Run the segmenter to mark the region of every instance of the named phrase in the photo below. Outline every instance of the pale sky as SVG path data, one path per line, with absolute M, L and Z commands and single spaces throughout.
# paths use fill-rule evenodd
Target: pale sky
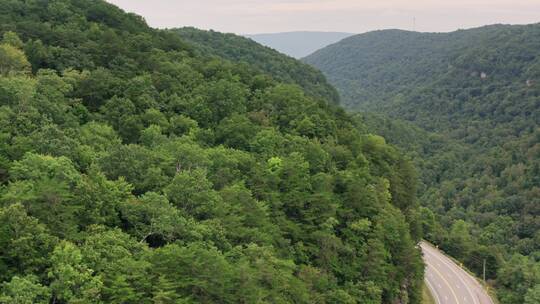
M 107 0 L 128 11 L 142 15 L 151 26 L 161 28 L 192 26 L 203 29 L 213 29 L 217 31 L 241 34 L 266 33 L 304 30 L 311 31 L 337 31 L 358 33 L 379 29 L 398 28 L 412 30 L 415 18 L 417 31 L 444 32 L 496 23 L 513 24 L 540 23 L 540 0 Z

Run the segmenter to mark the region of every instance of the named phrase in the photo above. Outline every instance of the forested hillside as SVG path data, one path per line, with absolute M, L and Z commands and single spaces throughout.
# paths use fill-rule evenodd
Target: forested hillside
M 294 80 L 298 76 L 275 73 L 247 60 L 241 64 L 199 51 L 200 47 L 172 32 L 150 29 L 141 17 L 127 13 L 103 1 L 69 0 L 47 1 L 0 0 L 0 229 L 0 303 L 374 303 L 419 303 L 423 268 L 416 244 L 421 235 L 415 191 L 415 174 L 410 163 L 380 137 L 356 130 L 354 121 L 328 99 L 313 93 L 328 90 L 323 76 L 307 86 Z
M 215 56 L 239 63 L 243 63 L 248 65 L 252 68 L 256 68 L 263 72 L 271 75 L 278 81 L 300 85 L 310 96 L 330 100 L 337 104 L 339 101 L 339 96 L 335 88 L 328 83 L 324 75 L 318 70 L 307 64 L 284 55 L 270 48 L 261 45 L 250 39 L 240 36 L 232 34 L 226 34 L 213 31 L 207 31 L 194 28 L 181 28 L 171 30 L 179 35 L 183 40 L 188 42 L 195 47 L 199 53 L 208 56 Z
M 540 293 L 540 41 L 540 24 L 521 26 L 496 25 L 444 34 L 429 34 L 398 31 L 380 31 L 352 37 L 316 53 L 305 60 L 322 69 L 343 94 L 344 103 L 351 109 L 379 112 L 383 117 L 363 114 L 360 119 L 368 125 L 368 129 L 383 135 L 392 143 L 400 146 L 414 157 L 420 172 L 422 183 L 420 190 L 422 204 L 430 209 L 423 209 L 426 236 L 481 275 L 483 261 L 487 260 L 487 277 L 495 282 L 501 303 L 535 303 Z

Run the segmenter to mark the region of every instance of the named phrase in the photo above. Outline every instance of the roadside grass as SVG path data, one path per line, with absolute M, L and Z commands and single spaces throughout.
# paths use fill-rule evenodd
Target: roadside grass
M 423 287 L 422 296 L 422 304 L 436 304 L 434 299 L 426 284 L 424 283 Z

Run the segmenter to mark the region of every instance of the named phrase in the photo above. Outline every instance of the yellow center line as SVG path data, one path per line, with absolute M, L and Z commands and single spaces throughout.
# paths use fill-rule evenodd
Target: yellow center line
M 474 303 L 475 304 L 478 302 L 474 294 L 467 284 L 464 281 L 461 277 L 459 273 L 456 272 L 451 264 L 447 262 L 442 258 L 437 255 L 436 253 L 430 252 L 430 250 L 426 250 L 426 254 L 427 253 L 444 264 L 445 265 L 454 273 L 460 282 L 464 285 L 468 292 Z
M 457 304 L 461 303 L 460 302 L 457 296 L 449 282 L 444 278 L 444 277 L 436 268 L 428 264 L 428 266 L 431 266 L 431 267 L 445 283 L 449 288 L 453 296 L 456 301 Z

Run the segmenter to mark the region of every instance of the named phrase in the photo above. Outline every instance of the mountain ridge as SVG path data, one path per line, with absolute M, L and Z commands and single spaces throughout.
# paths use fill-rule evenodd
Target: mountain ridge
M 419 33 L 395 30 L 373 32 L 350 37 L 308 56 L 304 61 L 320 68 L 338 89 L 343 105 L 353 112 L 358 111 L 357 117 L 367 126 L 369 132 L 380 134 L 409 154 L 419 169 L 421 180 L 419 199 L 425 208 L 422 212 L 426 238 L 436 243 L 479 275 L 483 274 L 483 261 L 489 265 L 486 276 L 495 285 L 500 302 L 506 304 L 534 303 L 540 287 L 540 208 L 540 70 L 540 23 L 526 25 L 492 25 L 447 33 Z
M 183 40 L 188 42 L 197 47 L 198 51 L 205 55 L 217 56 L 230 61 L 239 62 L 244 62 L 274 77 L 278 80 L 299 85 L 305 89 L 307 93 L 313 96 L 329 100 L 335 104 L 339 104 L 339 97 L 335 88 L 328 83 L 325 77 L 322 73 L 311 66 L 302 62 L 284 55 L 273 49 L 263 46 L 248 38 L 229 33 L 222 33 L 197 29 L 192 27 L 185 27 L 170 30 L 180 36 Z
M 410 85 L 414 86 L 420 81 L 429 81 L 433 75 L 445 73 L 450 66 L 464 69 L 473 68 L 468 72 L 475 72 L 480 76 L 482 68 L 489 73 L 495 67 L 483 62 L 475 62 L 470 58 L 463 58 L 459 52 L 467 48 L 474 49 L 474 44 L 485 43 L 495 43 L 498 35 L 510 35 L 519 36 L 519 32 L 526 30 L 538 28 L 540 24 L 522 25 L 513 26 L 498 24 L 445 33 L 424 33 L 393 29 L 374 31 L 345 38 L 340 42 L 319 50 L 302 60 L 321 69 L 338 89 L 342 96 L 343 105 L 351 109 L 359 108 L 373 110 L 379 106 L 370 103 L 386 101 Z M 477 66 L 466 67 L 462 65 L 470 62 Z M 404 76 L 393 74 L 399 70 Z M 515 43 L 526 43 L 526 41 L 516 41 Z M 386 68 L 378 69 L 384 63 Z

